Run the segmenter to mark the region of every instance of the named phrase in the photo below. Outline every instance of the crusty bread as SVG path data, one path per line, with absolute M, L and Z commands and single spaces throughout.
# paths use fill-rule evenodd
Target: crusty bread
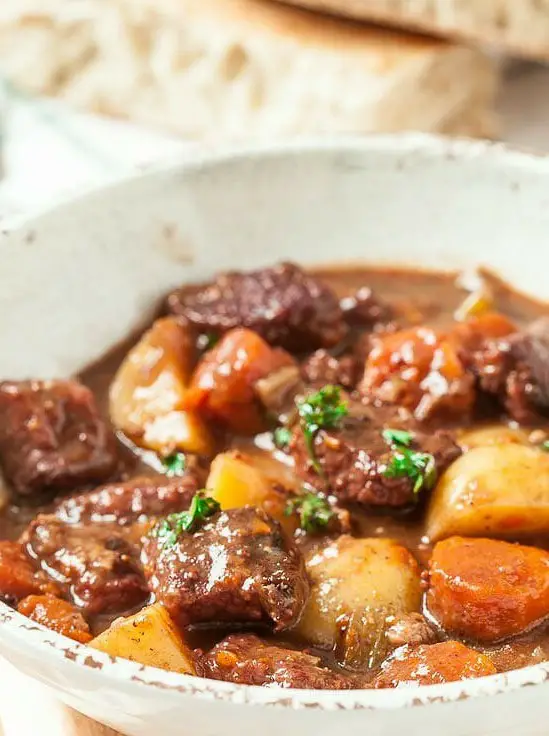
M 472 41 L 493 46 L 514 55 L 549 60 L 549 0 L 282 0 L 291 4 L 342 15 L 361 20 L 371 21 L 438 35 L 463 41 Z
M 407 129 L 486 135 L 493 131 L 493 102 L 498 80 L 497 65 L 478 51 L 419 36 L 407 35 L 324 17 L 265 0 L 91 0 L 75 3 L 70 0 L 2 0 L 0 11 L 0 66 L 13 80 L 37 92 L 60 97 L 86 109 L 161 127 L 190 138 L 213 140 L 248 139 L 314 133 L 392 131 Z

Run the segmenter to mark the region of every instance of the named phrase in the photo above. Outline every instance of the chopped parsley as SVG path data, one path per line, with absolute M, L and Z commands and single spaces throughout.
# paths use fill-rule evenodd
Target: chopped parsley
M 546 452 L 549 452 L 549 440 L 545 440 L 541 445 L 541 449 Z
M 194 495 L 189 510 L 182 512 L 170 514 L 152 530 L 152 535 L 157 538 L 163 540 L 163 547 L 172 547 L 183 533 L 195 531 L 205 520 L 218 512 L 221 508 L 219 503 L 214 499 L 205 495 L 205 491 L 200 491 Z
M 218 334 L 212 332 L 208 332 L 203 335 L 204 349 L 209 350 L 216 346 L 220 338 Z
M 273 433 L 273 439 L 275 446 L 279 449 L 283 449 L 287 448 L 290 443 L 292 435 L 291 431 L 286 427 L 277 427 Z
M 184 453 L 176 452 L 166 457 L 162 460 L 166 474 L 169 477 L 182 476 L 186 468 L 186 458 Z
M 408 477 L 413 483 L 413 493 L 417 496 L 423 488 L 430 490 L 436 485 L 437 475 L 435 459 L 432 454 L 419 452 L 411 449 L 410 445 L 413 439 L 413 434 L 404 430 L 387 429 L 382 432 L 383 437 L 393 450 L 393 454 L 388 463 L 384 475 L 389 478 L 397 478 Z
M 325 497 L 312 493 L 306 493 L 295 498 L 289 501 L 286 507 L 285 512 L 287 516 L 297 513 L 300 520 L 300 525 L 303 530 L 308 533 L 313 533 L 318 532 L 326 528 L 335 515 L 335 513 Z
M 413 439 L 413 434 L 410 432 L 405 430 L 391 429 L 385 429 L 382 433 L 384 440 L 391 445 L 409 447 Z
M 206 332 L 199 335 L 197 339 L 197 348 L 202 352 L 206 352 L 212 349 L 216 346 L 220 339 L 220 335 L 214 332 Z
M 300 424 L 312 463 L 317 473 L 321 474 L 322 470 L 315 453 L 314 442 L 317 432 L 322 429 L 333 429 L 339 426 L 342 418 L 348 414 L 348 404 L 341 399 L 341 391 L 338 386 L 326 385 L 317 392 L 297 401 L 296 405 L 300 419 Z

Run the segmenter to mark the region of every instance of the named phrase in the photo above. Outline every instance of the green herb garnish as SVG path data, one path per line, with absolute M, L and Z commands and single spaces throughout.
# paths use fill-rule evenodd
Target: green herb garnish
M 287 516 L 297 513 L 300 519 L 300 525 L 302 529 L 308 533 L 313 533 L 318 532 L 327 527 L 330 522 L 334 517 L 335 513 L 325 497 L 312 493 L 307 493 L 290 500 L 287 504 L 285 511 Z
M 218 344 L 220 338 L 218 334 L 211 332 L 203 334 L 202 339 L 203 337 L 204 350 L 210 350 Z
M 394 429 L 385 429 L 382 433 L 383 438 L 388 444 L 398 446 L 402 446 L 409 447 L 413 439 L 413 434 L 409 431 Z
M 164 458 L 162 462 L 165 468 L 166 474 L 169 477 L 182 476 L 186 468 L 186 458 L 184 453 L 176 452 Z
M 417 496 L 423 488 L 430 490 L 434 487 L 437 479 L 437 474 L 434 456 L 432 454 L 419 452 L 409 448 L 413 438 L 412 433 L 402 430 L 386 429 L 382 433 L 384 439 L 393 448 L 393 454 L 384 473 L 385 477 L 392 478 L 408 477 L 414 482 L 413 493 Z
M 341 391 L 338 386 L 326 385 L 317 392 L 306 397 L 296 402 L 301 427 L 312 463 L 317 473 L 322 474 L 322 469 L 316 457 L 314 446 L 315 436 L 320 429 L 332 429 L 338 427 L 342 418 L 348 414 L 348 404 L 341 399 Z
M 549 440 L 545 440 L 541 445 L 541 449 L 546 452 L 549 452 Z
M 275 446 L 279 449 L 286 449 L 290 443 L 292 437 L 292 433 L 288 428 L 284 427 L 277 427 L 273 433 L 273 439 Z
M 205 520 L 218 512 L 221 508 L 219 503 L 211 497 L 205 495 L 205 491 L 200 491 L 194 495 L 189 510 L 182 512 L 171 514 L 158 524 L 152 531 L 153 536 L 163 540 L 163 547 L 172 547 L 183 533 L 195 531 Z

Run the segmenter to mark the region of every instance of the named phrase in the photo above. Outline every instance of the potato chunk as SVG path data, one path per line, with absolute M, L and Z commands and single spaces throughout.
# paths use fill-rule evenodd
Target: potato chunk
M 475 641 L 489 643 L 522 633 L 549 616 L 549 552 L 543 550 L 490 539 L 468 539 L 453 537 L 436 544 L 430 563 L 430 585 L 427 596 L 429 610 L 447 632 Z
M 374 679 L 373 688 L 395 688 L 407 683 L 419 685 L 440 684 L 495 674 L 497 670 L 491 660 L 485 655 L 467 647 L 457 641 L 449 641 L 436 644 L 420 646 L 416 648 L 405 646 L 397 650 L 383 665 L 381 673 Z
M 431 498 L 426 521 L 426 531 L 431 540 L 436 541 L 452 535 L 514 537 L 549 532 L 549 454 L 535 448 L 509 442 L 472 449 L 452 464 L 441 478 Z
M 236 450 L 218 455 L 212 463 L 206 487 L 210 496 L 216 499 L 224 510 L 248 506 L 260 507 L 273 518 L 279 521 L 289 533 L 293 533 L 297 527 L 296 519 L 285 515 L 288 494 L 283 490 L 294 482 L 287 467 L 275 461 L 270 466 L 265 462 Z
M 325 646 L 341 646 L 342 626 L 357 619 L 371 621 L 374 630 L 371 635 L 363 630 L 361 635 L 368 649 L 375 642 L 379 627 L 388 616 L 419 610 L 421 597 L 419 568 L 417 562 L 406 548 L 389 539 L 356 539 L 349 536 L 343 536 L 307 556 L 306 567 L 311 583 L 311 593 L 297 631 L 309 642 Z M 340 651 L 340 659 L 347 662 L 348 652 Z M 353 651 L 353 661 L 357 660 L 357 652 Z M 357 642 L 352 636 L 353 645 Z
M 173 317 L 157 320 L 152 327 L 130 351 L 116 374 L 110 389 L 110 415 L 114 426 L 133 440 L 138 445 L 165 454 L 178 450 L 205 455 L 212 454 L 213 440 L 204 422 L 194 413 L 184 409 L 195 356 L 194 339 L 188 327 Z
M 185 642 L 180 632 L 162 605 L 157 603 L 141 610 L 140 612 L 127 618 L 119 618 L 104 632 L 95 638 L 89 645 L 112 656 L 122 657 L 139 663 L 171 671 L 194 675 L 196 674 L 193 652 Z
M 511 444 L 530 445 L 528 432 L 521 429 L 517 429 L 501 424 L 502 425 L 486 426 L 461 432 L 458 436 L 459 444 L 466 452 L 478 447 L 486 447 Z

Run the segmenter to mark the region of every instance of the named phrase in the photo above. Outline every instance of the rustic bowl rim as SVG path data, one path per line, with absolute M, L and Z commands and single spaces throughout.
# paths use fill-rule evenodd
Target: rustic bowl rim
M 510 692 L 527 686 L 540 685 L 549 680 L 549 662 L 487 677 L 438 685 L 380 690 L 323 691 L 278 689 L 227 683 L 170 672 L 108 655 L 82 644 L 78 644 L 32 621 L 0 601 L 0 638 L 9 640 L 15 648 L 35 653 L 41 648 L 59 661 L 63 660 L 78 669 L 83 667 L 103 685 L 108 681 L 113 685 L 131 685 L 142 693 L 150 688 L 168 693 L 188 694 L 203 699 L 250 705 L 264 705 L 294 709 L 355 710 L 359 709 L 380 711 L 415 707 L 438 703 L 449 703 Z M 211 149 L 204 147 L 183 153 L 181 159 L 143 168 L 140 172 L 121 176 L 105 186 L 93 186 L 75 197 L 50 204 L 33 212 L 6 218 L 1 224 L 0 238 L 20 229 L 31 229 L 38 218 L 85 200 L 95 194 L 107 194 L 113 188 L 123 188 L 126 183 L 167 173 L 210 169 L 222 164 L 249 159 L 259 161 L 279 156 L 292 155 L 298 156 L 306 152 L 322 154 L 383 152 L 397 156 L 415 153 L 440 160 L 478 159 L 511 172 L 528 171 L 549 174 L 549 156 L 516 149 L 501 143 L 411 133 L 407 134 L 310 138 L 299 139 L 285 143 L 252 145 Z

